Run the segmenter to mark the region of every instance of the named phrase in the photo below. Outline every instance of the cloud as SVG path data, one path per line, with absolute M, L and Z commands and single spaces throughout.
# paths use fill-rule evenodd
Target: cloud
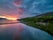
M 0 0 L 0 15 L 10 16 L 19 17 L 17 16 L 21 17 L 19 16 L 23 13 L 21 13 L 23 9 L 19 6 L 15 6 L 19 4 L 20 6 L 21 4 L 21 0 L 20 1 L 14 0 L 9 0 L 5 1 L 7 0 L 1 0 L 3 1 Z M 15 3 L 16 5 L 14 5 Z
M 42 13 L 48 11 L 48 13 L 50 9 L 51 10 L 53 11 L 53 0 L 24 0 L 23 4 L 24 8 L 28 10 L 29 13 L 30 11 L 30 15 L 32 13 L 37 13 L 41 12 Z M 50 7 L 49 8 L 49 6 L 50 6 Z
M 0 12 L 1 16 L 3 14 L 12 15 L 16 15 L 16 16 L 18 15 L 21 16 L 19 15 L 26 16 L 28 15 L 29 16 L 32 15 L 30 16 L 41 14 L 39 13 L 49 12 L 53 11 L 53 0 L 0 0 L 0 10 L 1 10 L 6 12 Z M 2 13 L 2 14 L 1 15 L 1 13 Z

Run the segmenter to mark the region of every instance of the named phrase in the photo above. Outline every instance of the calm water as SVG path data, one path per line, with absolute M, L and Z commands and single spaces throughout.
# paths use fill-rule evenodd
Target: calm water
M 36 28 L 33 28 L 24 24 L 20 23 L 15 23 L 17 24 L 10 24 L 0 25 L 0 40 L 16 40 L 17 37 L 17 40 L 49 40 L 53 40 L 53 36 L 52 36 L 45 32 Z M 19 38 L 20 38 L 21 39 L 19 39 Z

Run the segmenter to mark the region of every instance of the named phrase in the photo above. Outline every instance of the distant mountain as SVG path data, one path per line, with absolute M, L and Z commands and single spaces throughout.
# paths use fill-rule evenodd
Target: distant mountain
M 46 12 L 48 13 L 44 13 L 36 16 L 37 17 L 48 16 L 53 16 L 53 12 Z
M 5 18 L 0 18 L 0 22 L 2 20 L 8 20 Z

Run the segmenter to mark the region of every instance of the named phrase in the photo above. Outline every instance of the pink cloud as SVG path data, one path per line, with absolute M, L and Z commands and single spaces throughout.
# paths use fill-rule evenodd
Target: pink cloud
M 22 4 L 22 0 L 15 0 L 13 4 L 16 6 L 20 6 Z
M 21 14 L 14 12 L 16 11 L 11 11 L 9 12 L 0 10 L 0 16 L 2 16 L 14 18 L 18 18 L 19 19 L 21 15 Z

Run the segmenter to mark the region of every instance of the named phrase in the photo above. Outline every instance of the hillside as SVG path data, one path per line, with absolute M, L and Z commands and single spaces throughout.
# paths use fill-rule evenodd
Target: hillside
M 44 16 L 53 16 L 53 12 L 47 12 L 49 13 L 44 13 L 40 15 L 39 15 L 35 17 Z
M 43 30 L 53 35 L 53 12 L 47 12 L 49 13 L 42 14 L 37 16 L 26 18 L 21 19 L 20 21 L 30 26 L 32 26 L 39 29 Z

